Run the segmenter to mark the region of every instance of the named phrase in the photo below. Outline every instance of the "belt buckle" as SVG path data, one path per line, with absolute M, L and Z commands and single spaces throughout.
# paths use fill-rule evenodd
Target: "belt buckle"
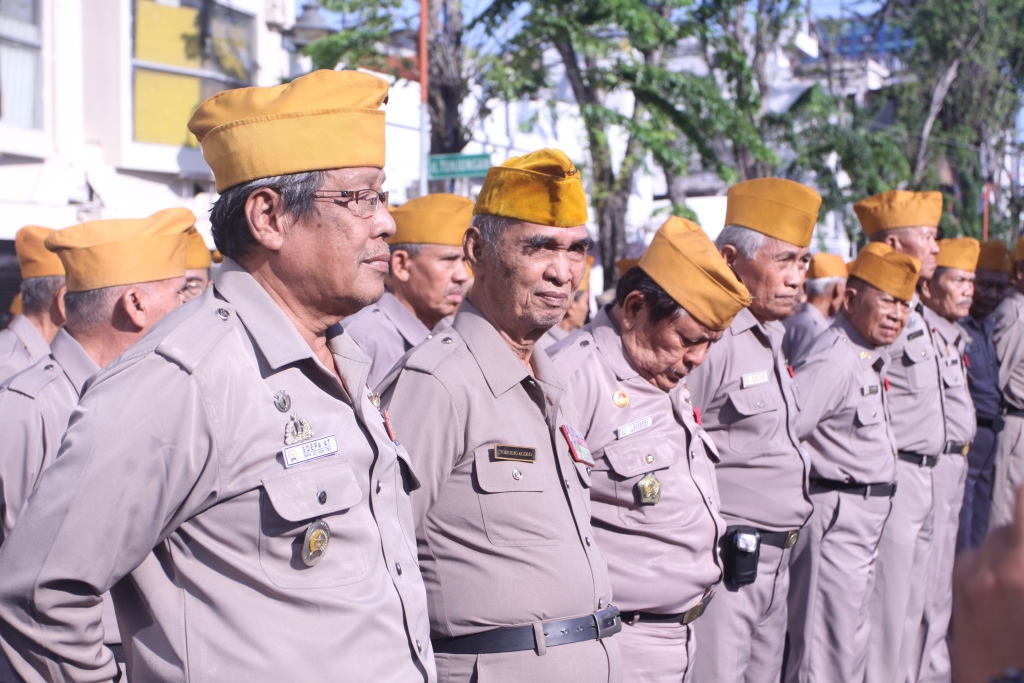
M 620 632 L 622 628 L 622 625 L 619 608 L 612 606 L 591 614 L 595 621 L 598 640 L 608 637 Z
M 799 530 L 791 530 L 787 532 L 784 547 L 786 549 L 792 548 L 797 542 L 799 535 Z
M 960 450 L 960 455 L 966 457 L 969 453 L 971 447 L 971 443 L 964 443 Z
M 688 625 L 697 619 L 701 614 L 705 603 L 702 601 L 692 608 L 684 612 L 681 622 L 682 625 Z

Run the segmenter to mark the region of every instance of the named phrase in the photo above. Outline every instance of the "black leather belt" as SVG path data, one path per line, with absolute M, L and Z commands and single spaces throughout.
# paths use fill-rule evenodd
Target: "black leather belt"
M 970 449 L 970 443 L 950 442 L 952 441 L 946 443 L 943 453 L 946 454 L 958 454 L 962 456 L 967 456 Z
M 893 497 L 896 489 L 896 483 L 861 484 L 821 478 L 810 479 L 811 484 L 828 490 L 837 491 L 865 497 Z
M 977 423 L 978 427 L 990 429 L 995 429 L 995 419 L 978 416 L 977 419 Z
M 923 455 L 907 451 L 900 450 L 898 453 L 898 459 L 924 467 L 935 467 L 938 461 L 938 456 Z
M 124 664 L 126 660 L 124 654 L 123 646 L 119 644 L 111 644 L 105 646 L 111 650 L 114 656 L 115 661 L 120 664 Z
M 1009 416 L 1020 417 L 1024 417 L 1024 410 L 1019 409 L 1010 407 L 1004 407 L 1004 414 Z
M 799 535 L 799 530 L 793 530 L 781 532 L 775 532 L 758 529 L 760 536 L 760 544 L 767 545 L 783 549 L 788 549 L 793 547 L 797 542 Z
M 486 654 L 532 650 L 537 648 L 534 624 L 502 627 L 471 635 L 431 640 L 436 654 Z M 587 616 L 561 620 L 541 622 L 546 647 L 550 647 L 609 637 L 621 631 L 622 624 L 618 607 L 609 607 Z
M 679 623 L 683 625 L 688 625 L 704 614 L 715 593 L 711 593 L 697 605 L 683 613 L 677 614 L 661 614 L 638 611 L 621 613 L 621 621 L 625 623 L 634 623 L 640 621 L 654 623 Z

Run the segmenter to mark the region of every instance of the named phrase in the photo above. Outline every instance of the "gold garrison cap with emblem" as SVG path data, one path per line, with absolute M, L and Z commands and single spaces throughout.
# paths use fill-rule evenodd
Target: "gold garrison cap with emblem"
M 936 258 L 938 267 L 953 268 L 971 272 L 976 271 L 981 248 L 980 242 L 972 238 L 949 238 L 938 241 L 939 252 Z
M 991 240 L 981 244 L 977 268 L 998 272 L 1007 273 L 1010 271 L 1010 262 L 1008 250 L 1006 244 L 1001 240 Z
M 433 244 L 453 246 L 462 246 L 463 237 L 471 222 L 473 213 L 473 203 L 470 199 L 453 194 L 437 193 L 413 199 L 400 206 L 389 210 L 397 225 L 395 235 L 385 240 L 390 244 Z
M 545 148 L 522 156 L 510 158 L 500 165 L 489 169 L 473 210 L 473 215 L 481 214 L 499 216 L 550 227 L 572 227 L 585 224 L 588 220 L 587 201 L 580 173 L 568 156 L 560 150 Z
M 201 234 L 193 228 L 188 234 L 188 240 L 186 260 L 186 265 L 187 269 L 192 270 L 207 269 L 211 267 L 212 261 L 211 253 L 204 240 Z
M 930 227 L 937 228 L 941 219 L 943 204 L 942 192 L 917 192 L 901 190 L 893 190 L 864 199 L 854 204 L 854 210 L 865 233 L 869 236 L 887 230 L 909 227 Z
M 845 278 L 849 275 L 847 265 L 840 256 L 834 254 L 824 253 L 820 253 L 812 255 L 808 266 L 806 278 L 810 280 L 828 278 Z
M 71 292 L 84 291 L 114 286 L 157 281 L 185 275 L 188 232 L 194 226 L 195 216 L 186 208 L 173 208 L 159 211 L 147 218 L 88 221 L 53 233 L 45 241 L 46 248 L 58 255 L 65 267 L 67 290 Z
M 896 251 L 883 242 L 871 242 L 860 250 L 849 275 L 860 279 L 901 301 L 909 301 L 913 297 L 920 271 L 920 262 L 915 258 Z
M 280 86 L 236 88 L 218 93 L 201 104 L 187 125 L 201 144 L 204 158 L 214 172 L 218 192 L 255 179 L 311 171 L 359 167 L 383 168 L 385 163 L 385 114 L 381 108 L 388 98 L 388 83 L 381 78 L 357 71 L 318 70 Z
M 809 247 L 822 199 L 817 192 L 801 183 L 779 178 L 759 178 L 741 182 L 729 188 L 727 195 L 727 205 L 725 225 L 733 225 L 747 228 L 800 247 Z
M 15 249 L 20 266 L 21 275 L 22 279 L 65 275 L 65 269 L 58 256 L 45 247 L 45 239 L 56 230 L 33 225 L 28 225 L 19 229 L 15 235 Z
M 701 228 L 691 221 L 673 215 L 660 227 L 638 264 L 643 270 L 695 319 L 714 330 L 726 330 L 738 312 L 751 303 L 750 293 L 728 266 L 715 246 Z

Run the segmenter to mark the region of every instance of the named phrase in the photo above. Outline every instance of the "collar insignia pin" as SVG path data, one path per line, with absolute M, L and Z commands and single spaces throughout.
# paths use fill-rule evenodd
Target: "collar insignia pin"
M 287 392 L 280 390 L 274 394 L 274 405 L 280 412 L 285 413 L 289 411 L 291 406 L 291 399 Z

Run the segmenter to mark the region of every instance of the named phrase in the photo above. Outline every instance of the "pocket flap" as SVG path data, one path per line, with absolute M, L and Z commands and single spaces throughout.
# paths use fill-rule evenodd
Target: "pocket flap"
M 964 385 L 964 374 L 959 364 L 948 363 L 942 369 L 942 377 L 946 387 L 958 387 Z
M 744 416 L 752 416 L 770 411 L 777 410 L 775 403 L 778 399 L 773 384 L 745 389 L 740 389 L 729 392 L 729 400 L 737 412 Z
M 412 464 L 410 456 L 406 448 L 398 443 L 395 446 L 398 459 L 403 465 L 408 476 L 409 492 L 421 488 L 421 483 Z
M 904 358 L 910 363 L 915 364 L 933 358 L 934 351 L 930 343 L 926 340 L 919 343 L 909 344 L 904 348 Z
M 720 455 L 718 449 L 711 436 L 702 428 L 700 428 L 697 433 L 704 446 L 708 456 L 715 465 L 720 464 Z
M 883 418 L 881 406 L 862 405 L 857 408 L 856 413 L 857 420 L 859 424 L 865 426 L 879 423 Z
M 294 471 L 287 471 L 263 478 L 262 484 L 274 508 L 283 519 L 294 522 L 326 516 L 352 507 L 362 499 L 362 493 L 348 463 L 332 463 L 315 469 L 300 468 Z
M 478 486 L 486 493 L 500 493 L 517 491 L 526 492 L 539 492 L 545 489 L 540 468 L 537 463 L 493 459 L 494 446 L 477 448 L 474 453 L 474 464 Z
M 677 461 L 682 444 L 667 443 L 664 438 L 652 438 L 648 437 L 638 440 L 628 438 L 608 444 L 604 449 L 604 455 L 613 470 L 619 475 L 626 479 L 634 477 L 647 472 L 668 468 Z

